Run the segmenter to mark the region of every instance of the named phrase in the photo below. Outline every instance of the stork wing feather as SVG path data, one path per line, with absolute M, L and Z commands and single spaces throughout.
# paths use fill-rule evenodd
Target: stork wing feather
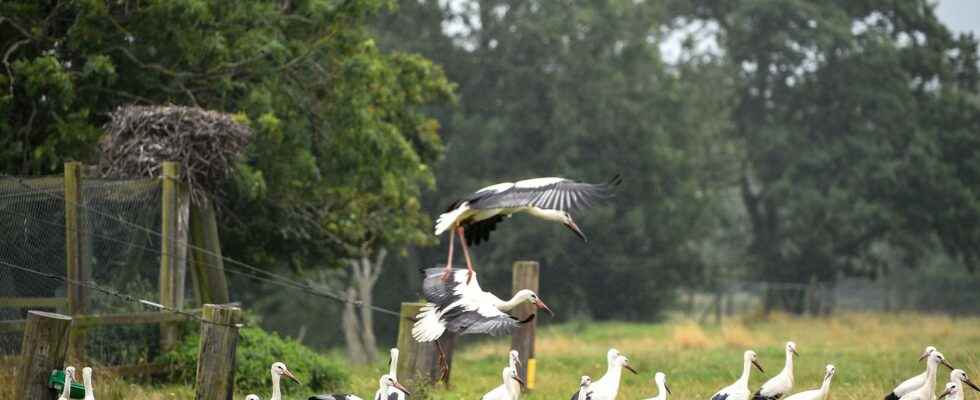
M 536 180 L 540 182 L 551 182 L 546 184 L 533 184 L 521 185 L 524 181 L 518 182 L 510 188 L 499 192 L 485 194 L 469 203 L 471 208 L 478 209 L 505 208 L 535 207 L 544 209 L 570 211 L 591 207 L 597 202 L 611 196 L 613 187 L 621 183 L 621 178 L 617 175 L 607 183 L 597 184 L 581 183 L 565 179 L 555 178 L 547 181 L 543 180 Z
M 487 316 L 482 312 L 478 311 L 467 311 L 458 314 L 451 320 L 447 322 L 447 329 L 461 334 L 488 334 L 492 336 L 500 336 L 509 334 L 521 324 L 521 322 L 507 314 L 497 311 L 497 315 Z

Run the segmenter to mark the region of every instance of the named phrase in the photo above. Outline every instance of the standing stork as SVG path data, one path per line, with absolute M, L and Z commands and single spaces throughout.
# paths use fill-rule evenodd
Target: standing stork
M 397 366 L 399 354 L 399 350 L 396 348 L 391 348 L 390 351 L 389 366 L 389 370 L 388 375 L 397 383 Z M 388 385 L 388 391 L 385 396 L 397 395 L 399 390 L 396 386 L 392 385 Z
M 69 366 L 64 369 L 64 384 L 62 393 L 57 400 L 69 400 L 70 398 L 71 385 L 72 381 L 76 381 L 75 370 L 74 366 Z
M 505 367 L 502 371 L 502 377 L 503 383 L 484 395 L 480 400 L 518 400 L 521 393 L 521 388 L 525 385 L 519 376 L 516 369 L 509 367 Z
M 283 362 L 275 362 L 271 365 L 270 370 L 272 385 L 272 392 L 270 400 L 282 400 L 282 397 L 280 385 L 280 381 L 284 375 L 296 383 L 300 383 L 300 382 L 287 367 Z
M 751 392 L 748 387 L 749 378 L 752 366 L 755 366 L 761 372 L 765 372 L 757 360 L 757 354 L 751 350 L 746 350 L 743 355 L 743 369 L 740 378 L 732 384 L 720 390 L 711 397 L 711 400 L 749 400 Z
M 510 300 L 505 301 L 494 295 L 481 289 L 475 276 L 462 269 L 456 269 L 453 275 L 453 282 L 443 283 L 440 278 L 442 273 L 441 268 L 424 269 L 426 276 L 423 283 L 423 293 L 429 302 L 420 310 L 412 330 L 412 334 L 416 341 L 423 342 L 435 341 L 447 331 L 463 335 L 468 334 L 488 334 L 494 336 L 508 334 L 520 325 L 531 320 L 534 314 L 522 321 L 507 313 L 519 305 L 529 303 L 554 315 L 549 307 L 531 290 L 520 290 Z
M 962 389 L 964 384 L 970 387 L 979 392 L 980 392 L 980 388 L 976 384 L 972 382 L 964 370 L 958 369 L 954 369 L 950 374 L 950 384 L 958 385 L 959 388 Z M 954 393 L 950 393 L 950 397 L 956 400 L 961 400 L 963 397 L 963 393 L 961 390 L 958 395 Z
M 792 388 L 794 383 L 793 366 L 794 356 L 800 356 L 797 351 L 795 342 L 790 341 L 785 344 L 785 365 L 782 371 L 778 374 L 764 383 L 753 397 L 753 400 L 776 400 L 789 393 Z
M 613 187 L 621 183 L 621 176 L 617 175 L 605 184 L 582 183 L 563 178 L 554 177 L 530 179 L 513 182 L 498 183 L 481 189 L 452 203 L 443 214 L 438 217 L 434 232 L 437 236 L 451 229 L 459 236 L 470 276 L 474 273 L 467 245 L 475 246 L 489 239 L 490 232 L 494 230 L 498 223 L 516 213 L 525 212 L 541 219 L 561 223 L 571 230 L 584 241 L 588 239 L 574 221 L 570 213 L 575 210 L 588 208 L 598 201 L 609 197 Z M 451 273 L 454 243 L 453 232 L 450 232 L 450 241 L 446 267 L 443 279 L 449 281 Z
M 618 395 L 622 374 L 624 368 L 637 375 L 637 371 L 631 366 L 628 358 L 615 349 L 610 349 L 607 353 L 607 372 L 598 380 L 593 382 L 590 386 L 592 394 L 591 398 L 595 400 L 615 400 Z M 579 391 L 571 396 L 572 400 L 578 399 Z
M 885 400 L 898 400 L 903 396 L 922 386 L 925 382 L 927 375 L 927 371 L 925 371 L 920 374 L 905 380 L 894 388 L 892 392 L 885 396 Z M 921 361 L 925 359 L 934 352 L 938 350 L 933 346 L 926 346 L 922 354 L 920 355 L 919 360 Z
M 962 385 L 952 382 L 946 383 L 945 390 L 938 398 L 939 400 L 943 400 L 944 398 L 948 398 L 948 400 L 963 400 L 963 394 Z
M 810 390 L 794 394 L 786 398 L 785 400 L 823 400 L 827 399 L 832 378 L 836 372 L 834 365 L 827 365 L 824 379 L 822 384 L 819 389 Z
M 650 398 L 646 400 L 667 400 L 668 394 L 672 394 L 670 389 L 666 382 L 666 375 L 662 372 L 656 372 L 654 380 L 658 388 L 658 392 L 657 396 Z
M 521 363 L 518 350 L 510 350 L 509 355 L 508 366 L 518 372 L 519 376 L 521 372 L 519 367 L 522 367 L 522 363 Z
M 938 351 L 934 351 L 927 356 L 927 368 L 925 381 L 921 386 L 902 396 L 899 400 L 932 400 L 935 395 L 936 377 L 937 371 L 940 364 L 946 365 L 949 369 L 955 369 L 947 362 L 942 354 Z
M 89 367 L 83 367 L 83 382 L 85 390 L 84 400 L 95 400 L 94 389 L 92 377 L 93 370 Z

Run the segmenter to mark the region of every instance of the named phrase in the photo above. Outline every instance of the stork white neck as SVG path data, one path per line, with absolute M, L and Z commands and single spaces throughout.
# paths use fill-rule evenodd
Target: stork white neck
M 516 307 L 528 301 L 529 297 L 524 291 L 519 291 L 509 300 L 502 303 L 496 305 L 497 309 L 503 312 L 507 312 L 512 310 Z
M 750 371 L 752 367 L 752 360 L 750 354 L 746 354 L 743 357 L 743 370 L 741 375 L 737 381 L 738 384 L 743 385 L 747 387 L 749 381 Z
M 516 375 L 516 370 L 507 367 L 505 372 L 503 376 L 504 380 L 505 387 L 510 395 L 510 399 L 518 399 L 520 395 L 521 391 L 520 383 L 513 379 L 511 375 L 512 374 Z
M 781 373 L 785 375 L 788 379 L 791 385 L 793 382 L 793 369 L 794 355 L 792 351 L 787 348 L 786 353 L 786 358 L 784 368 Z
M 535 207 L 531 207 L 527 209 L 527 213 L 538 218 L 555 222 L 563 222 L 565 219 L 565 212 L 558 210 L 543 209 Z
M 85 390 L 84 400 L 95 400 L 93 383 L 92 380 L 92 369 L 89 367 L 84 367 L 83 370 L 83 382 Z
M 272 372 L 272 392 L 270 400 L 281 400 L 282 396 L 280 387 L 280 383 L 281 375 Z
M 658 374 L 654 377 L 657 385 L 658 391 L 658 395 L 651 400 L 663 400 L 667 399 L 667 392 L 665 378 L 662 374 Z

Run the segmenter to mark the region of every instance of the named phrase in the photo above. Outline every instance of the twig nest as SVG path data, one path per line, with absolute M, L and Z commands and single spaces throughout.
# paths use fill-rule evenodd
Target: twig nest
M 186 184 L 190 191 L 192 201 L 199 204 L 213 194 L 217 194 L 223 180 L 231 173 L 235 162 L 241 155 L 252 133 L 249 127 L 234 121 L 232 115 L 193 107 L 171 106 L 141 106 L 132 105 L 119 107 L 109 115 L 111 119 L 104 127 L 107 133 L 100 142 L 101 154 L 99 165 L 100 174 L 105 177 L 154 178 L 161 176 L 161 162 L 172 161 L 180 163 L 180 181 Z

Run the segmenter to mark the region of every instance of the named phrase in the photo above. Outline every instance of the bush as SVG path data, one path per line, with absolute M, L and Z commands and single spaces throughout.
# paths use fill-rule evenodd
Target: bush
M 282 338 L 277 334 L 264 331 L 256 327 L 245 327 L 240 330 L 241 336 L 238 345 L 236 359 L 236 393 L 268 393 L 271 389 L 270 370 L 271 364 L 277 361 L 283 361 L 303 384 L 298 385 L 286 379 L 283 384 L 283 393 L 319 393 L 332 391 L 344 385 L 349 378 L 340 361 L 320 355 L 313 350 L 294 341 Z M 173 364 L 172 379 L 192 385 L 195 379 L 199 341 L 199 337 L 196 333 L 188 337 L 173 351 L 162 356 L 159 361 Z

